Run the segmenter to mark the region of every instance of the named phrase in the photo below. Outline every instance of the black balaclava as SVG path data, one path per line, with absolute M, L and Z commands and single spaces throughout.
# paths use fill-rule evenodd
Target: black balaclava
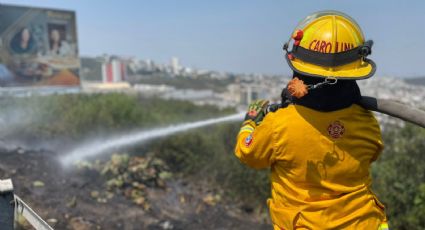
M 286 87 L 282 92 L 282 104 L 295 104 L 300 105 L 316 110 L 320 111 L 327 112 L 338 110 L 346 108 L 353 104 L 358 103 L 361 98 L 360 90 L 355 80 L 342 80 L 338 79 L 337 83 L 332 85 L 324 85 L 319 88 L 309 90 L 307 95 L 300 98 L 292 97 Z M 324 78 L 312 77 L 304 76 L 298 73 L 294 72 L 293 77 L 297 77 L 304 82 L 305 85 L 313 85 L 324 81 Z

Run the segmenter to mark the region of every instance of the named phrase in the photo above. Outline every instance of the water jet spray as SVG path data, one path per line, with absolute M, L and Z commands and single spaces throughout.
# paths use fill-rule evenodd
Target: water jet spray
M 73 163 L 80 161 L 86 158 L 92 157 L 107 153 L 115 149 L 120 149 L 142 143 L 151 140 L 194 129 L 219 123 L 242 120 L 245 114 L 246 113 L 238 113 L 232 115 L 200 121 L 179 124 L 166 127 L 136 132 L 131 134 L 116 136 L 106 139 L 89 142 L 78 147 L 60 157 L 59 160 L 63 166 L 68 166 Z

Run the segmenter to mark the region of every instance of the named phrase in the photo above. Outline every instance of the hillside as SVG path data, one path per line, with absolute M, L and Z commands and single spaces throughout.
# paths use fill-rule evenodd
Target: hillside
M 11 98 L 0 100 L 3 109 L 0 113 L 0 152 L 2 159 L 0 166 L 0 178 L 12 178 L 16 193 L 56 229 L 182 229 L 260 229 L 269 229 L 267 216 L 260 214 L 266 211 L 264 199 L 252 200 L 268 191 L 267 172 L 257 172 L 244 167 L 232 155 L 233 141 L 228 141 L 236 137 L 239 124 L 220 125 L 172 136 L 148 143 L 141 144 L 119 152 L 113 151 L 103 156 L 78 163 L 70 168 L 64 168 L 57 159 L 70 149 L 95 137 L 98 139 L 131 130 L 145 130 L 154 127 L 221 116 L 233 112 L 232 110 L 221 110 L 211 106 L 196 106 L 187 102 L 143 98 L 122 94 L 106 94 L 102 95 L 68 95 L 26 98 Z M 261 186 L 252 188 L 250 180 L 260 181 Z M 240 191 L 249 191 L 251 196 L 240 196 Z M 24 229 L 30 229 L 23 223 Z
M 1 109 L 0 114 L 0 152 L 2 159 L 0 166 L 0 177 L 13 179 L 17 193 L 44 218 L 58 229 L 235 229 L 269 229 L 266 200 L 270 192 L 268 170 L 256 171 L 241 164 L 233 155 L 234 142 L 240 126 L 239 122 L 217 125 L 178 134 L 134 146 L 130 148 L 111 151 L 106 155 L 78 163 L 69 170 L 58 164 L 57 158 L 84 142 L 92 140 L 105 140 L 111 136 L 136 130 L 144 130 L 176 123 L 194 121 L 220 116 L 235 112 L 231 109 L 221 110 L 212 106 L 196 106 L 188 102 L 146 98 L 122 94 L 85 95 L 81 94 L 24 98 L 3 98 L 0 102 Z M 392 229 L 408 230 L 425 228 L 425 177 L 423 173 L 425 164 L 425 133 L 423 129 L 401 123 L 401 125 L 385 125 L 383 132 L 385 150 L 372 169 L 373 186 L 380 199 L 386 206 Z
M 406 78 L 404 81 L 409 84 L 416 85 L 420 85 L 425 86 L 425 77 L 417 77 L 413 78 Z

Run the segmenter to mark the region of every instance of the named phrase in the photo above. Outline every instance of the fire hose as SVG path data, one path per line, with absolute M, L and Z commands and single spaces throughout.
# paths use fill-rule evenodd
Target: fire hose
M 398 118 L 407 122 L 414 124 L 423 128 L 425 128 L 425 111 L 415 108 L 410 107 L 400 102 L 388 99 L 381 99 L 368 96 L 362 96 L 362 98 L 358 104 L 364 108 L 373 111 L 388 115 L 392 117 Z M 282 104 L 271 104 L 267 109 L 268 112 L 273 112 L 280 108 L 281 108 Z
M 406 105 L 396 101 L 387 99 L 380 99 L 372 97 L 363 96 L 359 104 L 366 109 L 389 115 L 390 116 L 395 117 L 414 124 L 423 128 L 425 128 L 425 111 L 415 108 L 410 107 Z

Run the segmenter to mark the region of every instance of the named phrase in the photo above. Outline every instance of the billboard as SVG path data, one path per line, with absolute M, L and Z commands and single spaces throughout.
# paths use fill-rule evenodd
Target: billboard
M 11 86 L 79 86 L 80 82 L 79 73 L 80 63 L 78 53 L 78 49 L 75 12 L 71 11 L 25 7 L 0 4 L 0 86 L 4 87 Z

